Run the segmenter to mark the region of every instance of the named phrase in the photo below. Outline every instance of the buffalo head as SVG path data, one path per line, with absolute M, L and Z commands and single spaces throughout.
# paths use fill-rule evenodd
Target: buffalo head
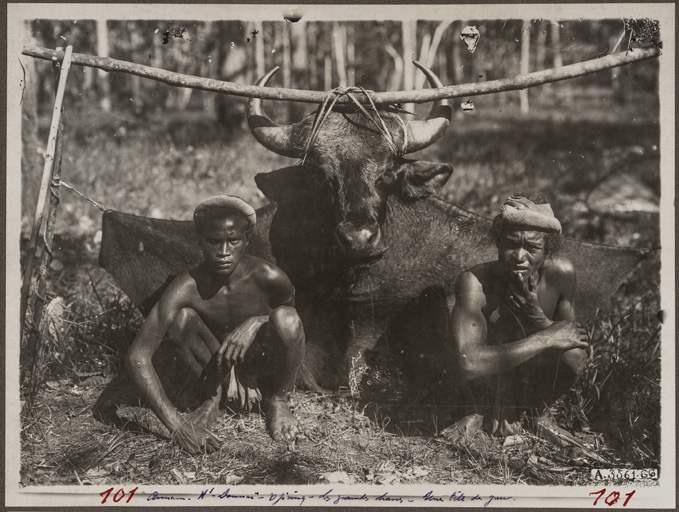
M 423 149 L 440 138 L 448 127 L 452 110 L 446 100 L 436 101 L 426 119 L 405 122 L 391 109 L 376 109 L 369 105 L 362 108 L 355 105 L 336 106 L 330 111 L 321 110 L 292 125 L 279 125 L 270 120 L 262 110 L 262 99 L 252 98 L 248 105 L 248 120 L 250 128 L 257 141 L 271 151 L 288 157 L 304 159 L 304 164 L 256 176 L 258 187 L 271 199 L 281 203 L 299 192 L 300 186 L 312 189 L 317 199 L 331 201 L 335 242 L 349 262 L 362 263 L 378 259 L 387 248 L 383 239 L 382 227 L 386 214 L 387 196 L 394 193 L 404 200 L 412 200 L 436 192 L 447 180 L 452 172 L 452 166 L 444 164 L 405 160 L 403 155 Z M 427 77 L 431 87 L 442 87 L 441 82 L 431 71 L 417 64 Z M 259 80 L 257 85 L 264 86 L 275 72 L 275 69 Z

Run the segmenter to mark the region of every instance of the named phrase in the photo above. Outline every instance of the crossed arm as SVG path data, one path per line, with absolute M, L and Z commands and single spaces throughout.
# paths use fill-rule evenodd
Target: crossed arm
M 487 344 L 487 323 L 483 311 L 486 304 L 486 297 L 481 283 L 471 271 L 460 274 L 456 288 L 456 303 L 451 316 L 451 339 L 454 351 L 458 356 L 458 366 L 463 378 L 468 379 L 498 374 L 509 370 L 531 359 L 548 349 L 566 350 L 586 347 L 587 343 L 582 340 L 583 332 L 574 325 L 573 297 L 575 290 L 575 277 L 564 276 L 567 280 L 559 298 L 554 316 L 554 321 L 547 318 L 539 307 L 536 292 L 525 285 L 514 293 L 515 299 L 508 306 L 529 320 L 533 327 L 533 333 L 515 342 L 495 345 Z

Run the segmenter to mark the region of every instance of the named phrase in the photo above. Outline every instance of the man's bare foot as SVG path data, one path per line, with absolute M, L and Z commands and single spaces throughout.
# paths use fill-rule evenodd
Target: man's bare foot
M 456 444 L 461 442 L 466 439 L 470 439 L 482 429 L 484 418 L 481 414 L 471 414 L 459 420 L 452 425 L 448 427 L 441 432 L 441 436 L 445 437 L 449 441 Z
M 262 404 L 265 412 L 267 429 L 271 437 L 275 440 L 284 440 L 291 441 L 295 440 L 299 432 L 299 423 L 290 410 L 288 405 L 287 400 L 266 400 Z

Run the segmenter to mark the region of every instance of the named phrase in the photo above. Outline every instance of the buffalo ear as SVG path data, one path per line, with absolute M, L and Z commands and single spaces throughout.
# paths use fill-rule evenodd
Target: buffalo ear
M 393 182 L 398 188 L 397 192 L 406 200 L 412 200 L 425 197 L 432 194 L 436 194 L 447 181 L 453 173 L 453 167 L 448 164 L 438 162 L 418 161 L 406 161 L 396 172 L 395 178 Z
M 255 177 L 256 184 L 263 194 L 272 201 L 279 202 L 283 202 L 292 200 L 302 195 L 310 192 L 310 188 L 311 170 L 303 166 L 293 166 L 276 170 L 266 173 L 258 173 Z

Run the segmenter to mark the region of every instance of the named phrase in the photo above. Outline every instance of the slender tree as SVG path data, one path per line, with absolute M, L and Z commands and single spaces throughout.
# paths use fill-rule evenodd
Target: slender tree
M 412 62 L 416 55 L 416 44 L 417 20 L 406 20 L 402 22 L 402 36 L 403 58 L 403 90 L 413 90 L 415 85 L 414 80 L 414 66 Z M 408 104 L 403 106 L 407 110 L 412 112 L 414 109 L 414 104 Z
M 446 30 L 452 25 L 453 21 L 442 21 L 437 26 L 433 35 L 426 33 L 421 44 L 421 48 L 419 61 L 427 67 L 431 69 L 434 65 L 437 57 L 438 50 Z M 419 89 L 423 88 L 426 78 L 423 73 L 416 73 L 415 88 Z M 440 69 L 438 74 L 443 75 Z
M 530 38 L 531 20 L 523 20 L 522 23 L 521 46 L 520 73 L 522 75 L 528 74 L 529 70 L 530 50 Z M 523 88 L 520 92 L 520 108 L 522 113 L 527 114 L 529 111 L 529 105 L 528 90 Z
M 251 35 L 254 39 L 255 57 L 257 78 L 261 77 L 266 73 L 265 54 L 265 47 L 264 43 L 265 35 L 262 21 L 256 21 L 254 24 L 254 35 Z
M 336 66 L 340 87 L 347 87 L 347 73 L 345 55 L 344 51 L 345 45 L 345 34 L 344 25 L 337 22 L 333 22 L 332 27 L 332 51 Z
M 452 43 L 451 61 L 455 84 L 459 84 L 464 83 L 464 72 L 461 51 L 461 46 L 462 42 L 460 38 L 460 34 L 465 24 L 464 19 L 454 24 Z
M 354 25 L 349 23 L 345 25 L 345 37 L 347 61 L 347 78 L 348 86 L 356 86 L 356 63 L 355 54 L 354 31 Z
M 111 109 L 110 84 L 108 73 L 102 70 L 97 70 L 97 77 L 100 93 L 100 106 L 105 112 L 109 112 Z M 109 40 L 107 20 L 96 20 L 97 46 L 97 54 L 101 57 L 109 57 Z
M 400 53 L 394 48 L 392 44 L 388 42 L 385 46 L 385 50 L 390 56 L 393 60 L 394 64 L 394 72 L 390 74 L 390 80 L 387 86 L 387 90 L 398 90 L 400 86 L 403 75 L 403 59 Z
M 310 79 L 309 82 L 311 89 L 318 89 L 320 83 L 318 74 L 319 70 L 318 61 L 319 63 L 319 57 L 322 53 L 322 45 L 319 40 L 319 34 L 318 27 L 316 22 L 312 22 L 308 24 L 307 34 L 308 40 L 312 42 L 312 46 L 315 50 L 310 51 L 308 56 L 309 74 Z

